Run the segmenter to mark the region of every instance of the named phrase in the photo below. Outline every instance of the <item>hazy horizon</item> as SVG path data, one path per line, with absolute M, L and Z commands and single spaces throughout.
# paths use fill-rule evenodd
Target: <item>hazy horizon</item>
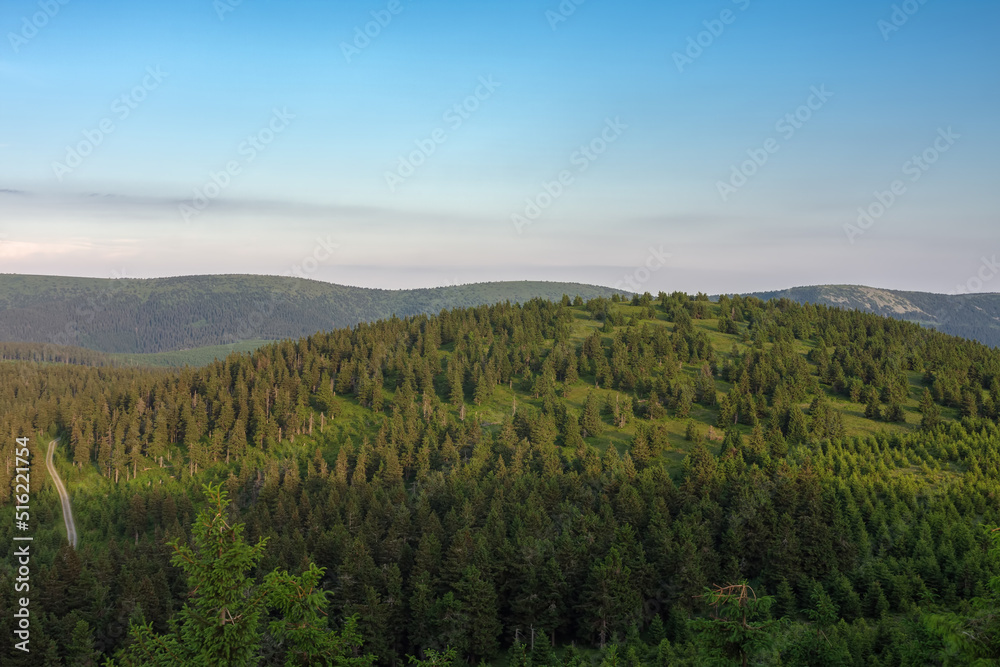
M 417 282 L 402 286 L 395 286 L 391 283 L 380 284 L 376 276 L 371 283 L 357 283 L 323 279 L 312 276 L 290 273 L 202 273 L 142 276 L 131 275 L 117 270 L 108 276 L 65 274 L 53 273 L 49 274 L 0 272 L 0 275 L 78 278 L 89 279 L 127 279 L 150 280 L 195 277 L 232 276 L 236 275 L 243 276 L 295 278 L 348 287 L 397 291 L 451 287 L 500 282 L 537 282 L 570 283 L 600 287 L 618 288 L 625 292 L 632 292 L 627 283 L 619 278 L 613 282 L 594 282 L 582 279 L 554 277 L 502 278 L 479 280 L 450 279 L 439 282 Z M 774 292 L 819 287 L 856 287 L 907 292 L 923 292 L 940 295 L 971 294 L 1000 294 L 997 290 L 984 290 L 980 292 L 936 292 L 929 290 L 916 290 L 859 283 L 813 283 L 809 284 L 796 284 L 750 289 L 711 291 L 705 292 L 711 296 L 723 294 L 744 294 Z M 375 274 L 379 269 L 372 267 L 347 267 L 353 275 Z M 606 272 L 615 271 L 616 267 L 578 267 L 580 271 Z M 688 290 L 690 294 L 705 290 Z M 645 285 L 637 285 L 645 291 Z M 629 267 L 617 267 L 623 270 Z

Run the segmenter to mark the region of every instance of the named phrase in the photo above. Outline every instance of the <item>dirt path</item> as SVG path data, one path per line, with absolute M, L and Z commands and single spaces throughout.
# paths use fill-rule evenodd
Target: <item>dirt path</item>
M 61 501 L 63 515 L 69 543 L 75 549 L 77 545 L 77 534 L 68 493 L 54 465 L 53 458 L 57 440 L 53 440 L 49 444 L 45 462 L 49 473 L 55 485 Z

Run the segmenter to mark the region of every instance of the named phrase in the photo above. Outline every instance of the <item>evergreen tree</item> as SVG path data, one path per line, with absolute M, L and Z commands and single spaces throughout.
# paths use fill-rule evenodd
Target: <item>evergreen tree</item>
M 774 627 L 776 620 L 767 620 L 773 599 L 768 597 L 757 597 L 751 587 L 744 582 L 739 584 L 705 589 L 705 602 L 712 610 L 712 618 L 692 620 L 692 629 L 704 647 L 712 651 L 720 658 L 733 661 L 746 667 L 752 658 L 767 655 L 775 644 Z
M 480 659 L 492 660 L 500 648 L 498 639 L 502 629 L 498 616 L 497 597 L 493 583 L 487 580 L 475 566 L 469 566 L 456 586 L 467 623 L 467 639 L 464 643 L 473 662 Z
M 808 441 L 808 428 L 805 416 L 801 409 L 794 404 L 789 410 L 789 418 L 787 435 L 789 441 L 795 444 L 800 444 Z
M 864 414 L 866 418 L 873 420 L 880 420 L 882 417 L 882 412 L 876 392 L 871 392 L 866 401 Z
M 919 408 L 922 415 L 921 422 L 921 426 L 922 430 L 930 431 L 935 429 L 941 422 L 941 414 L 940 409 L 934 401 L 931 393 L 929 389 L 925 388 L 922 394 Z
M 488 382 L 485 374 L 480 374 L 477 381 L 475 391 L 475 403 L 478 405 L 488 402 L 492 396 L 492 390 L 493 388 Z
M 326 595 L 316 587 L 323 571 L 311 564 L 309 570 L 298 578 L 280 570 L 269 574 L 262 585 L 255 585 L 248 572 L 257 566 L 263 556 L 266 538 L 251 546 L 243 541 L 244 524 L 230 524 L 227 518 L 228 498 L 221 486 L 204 486 L 211 507 L 199 513 L 192 532 L 192 546 L 182 546 L 175 540 L 171 545 L 174 550 L 173 564 L 185 572 L 191 587 L 190 602 L 179 611 L 167 635 L 155 635 L 151 624 L 131 626 L 131 644 L 115 658 L 122 665 L 160 665 L 174 667 L 189 665 L 256 665 L 262 638 L 260 622 L 270 606 L 282 616 L 269 627 L 275 640 L 288 642 L 288 665 L 370 665 L 375 657 L 348 658 L 349 652 L 361 644 L 351 619 L 341 634 L 325 628 Z
M 637 433 L 633 439 L 628 453 L 638 470 L 642 470 L 649 464 L 653 457 L 653 454 L 649 442 L 649 437 L 645 429 L 640 425 L 637 429 Z
M 613 546 L 607 556 L 593 566 L 584 595 L 584 602 L 580 609 L 587 619 L 586 629 L 587 634 L 598 639 L 600 646 L 604 647 L 608 642 L 615 642 L 623 638 L 628 627 L 637 622 L 641 607 L 639 593 L 633 586 L 631 569 L 623 563 L 622 554 Z
M 584 437 L 598 437 L 603 431 L 603 423 L 600 416 L 600 408 L 592 391 L 587 397 L 581 422 Z

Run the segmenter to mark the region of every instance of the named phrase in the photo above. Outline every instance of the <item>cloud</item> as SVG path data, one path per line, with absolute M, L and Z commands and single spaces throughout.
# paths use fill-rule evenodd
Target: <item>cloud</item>
M 4 241 L 0 245 L 0 259 L 14 261 L 22 261 L 32 259 L 43 259 L 58 256 L 74 255 L 82 252 L 87 253 L 93 251 L 94 245 L 88 241 L 83 240 L 69 241 L 58 243 L 42 243 L 26 241 Z

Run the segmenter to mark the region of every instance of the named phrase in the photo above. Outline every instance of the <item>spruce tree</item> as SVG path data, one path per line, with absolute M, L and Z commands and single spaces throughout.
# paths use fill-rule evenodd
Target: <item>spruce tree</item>
M 280 617 L 269 625 L 269 631 L 274 640 L 287 645 L 286 665 L 371 665 L 375 656 L 349 657 L 362 643 L 351 618 L 340 633 L 326 628 L 327 594 L 317 587 L 323 571 L 311 563 L 304 575 L 294 576 L 282 571 L 272 572 L 258 585 L 250 574 L 263 557 L 266 537 L 251 546 L 242 537 L 244 524 L 230 524 L 227 516 L 228 500 L 226 491 L 219 486 L 205 485 L 210 507 L 199 513 L 192 531 L 192 545 L 182 545 L 176 540 L 169 545 L 175 550 L 171 562 L 186 574 L 191 591 L 188 602 L 171 621 L 169 633 L 162 635 L 154 634 L 151 624 L 131 625 L 131 644 L 117 655 L 115 664 L 134 666 L 174 667 L 227 665 L 240 666 L 258 664 L 262 638 L 262 621 L 271 607 Z
M 773 599 L 769 597 L 758 597 L 752 588 L 744 582 L 738 584 L 705 589 L 705 602 L 712 610 L 711 618 L 700 618 L 692 621 L 692 628 L 700 644 L 712 654 L 724 660 L 731 661 L 746 667 L 753 658 L 766 656 L 775 644 L 776 638 L 773 631 L 776 621 L 768 619 Z
M 592 391 L 587 397 L 581 422 L 584 437 L 598 437 L 603 431 L 603 423 L 601 419 L 599 406 Z
M 922 394 L 919 408 L 922 415 L 921 422 L 921 429 L 927 431 L 935 429 L 941 423 L 941 416 L 940 409 L 934 401 L 931 393 L 929 389 L 925 388 Z
M 808 428 L 806 418 L 800 407 L 794 405 L 789 409 L 788 436 L 788 440 L 795 444 L 800 444 L 806 442 L 808 438 Z
M 499 648 L 499 638 L 502 628 L 498 615 L 497 597 L 493 583 L 484 577 L 480 570 L 474 566 L 469 566 L 465 570 L 460 581 L 456 585 L 466 624 L 466 639 L 464 645 L 473 662 L 483 659 L 492 660 Z

